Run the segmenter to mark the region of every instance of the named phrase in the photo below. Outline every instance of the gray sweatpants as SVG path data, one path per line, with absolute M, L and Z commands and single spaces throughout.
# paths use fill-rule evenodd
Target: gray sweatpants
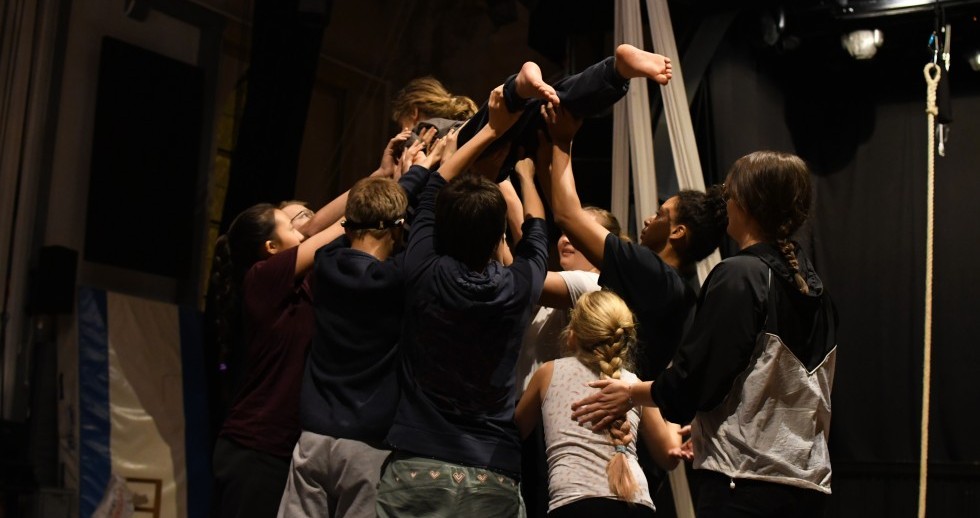
M 288 478 L 278 512 L 278 518 L 307 517 L 330 517 L 372 518 L 376 516 L 376 487 L 380 477 L 382 466 L 390 451 L 375 448 L 359 441 L 331 437 L 303 431 L 294 449 Z

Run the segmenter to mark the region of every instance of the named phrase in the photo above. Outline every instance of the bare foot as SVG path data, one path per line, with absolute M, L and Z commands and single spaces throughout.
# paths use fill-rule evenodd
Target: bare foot
M 535 63 L 529 61 L 524 64 L 515 79 L 515 86 L 517 94 L 524 99 L 537 98 L 543 99 L 557 105 L 561 103 L 553 87 L 544 82 L 539 66 Z
M 622 44 L 617 47 L 615 54 L 615 69 L 624 78 L 646 77 L 662 85 L 666 85 L 672 77 L 672 67 L 670 58 L 657 54 L 644 51 L 628 44 Z

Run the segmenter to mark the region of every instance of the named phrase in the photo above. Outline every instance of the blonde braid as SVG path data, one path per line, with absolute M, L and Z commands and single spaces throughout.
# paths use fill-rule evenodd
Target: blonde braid
M 616 451 L 606 468 L 609 487 L 611 492 L 627 502 L 631 502 L 639 487 L 631 471 L 626 453 L 627 444 L 609 434 Z M 620 379 L 626 345 L 628 338 L 625 327 L 620 325 L 613 334 L 609 343 L 595 347 L 596 355 L 600 357 L 598 361 L 602 378 Z M 616 420 L 609 426 L 618 428 L 622 427 L 624 422 L 628 424 L 628 414 L 621 419 Z M 632 324 L 629 328 L 632 332 Z

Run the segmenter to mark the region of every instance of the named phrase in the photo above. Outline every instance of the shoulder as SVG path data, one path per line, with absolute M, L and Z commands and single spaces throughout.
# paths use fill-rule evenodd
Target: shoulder
M 757 298 L 763 296 L 767 288 L 770 273 L 767 264 L 757 257 L 750 255 L 737 255 L 724 260 L 714 267 L 705 281 L 701 291 L 703 296 L 722 291 L 733 293 L 741 292 L 754 293 Z

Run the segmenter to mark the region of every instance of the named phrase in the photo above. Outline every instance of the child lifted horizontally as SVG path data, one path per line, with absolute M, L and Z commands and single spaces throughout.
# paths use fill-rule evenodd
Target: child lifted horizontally
M 513 142 L 512 151 L 502 170 L 505 174 L 511 170 L 518 159 L 517 152 L 521 147 L 528 154 L 533 154 L 538 146 L 537 131 L 545 129 L 539 113 L 540 106 L 546 103 L 561 106 L 577 118 L 585 118 L 595 116 L 606 111 L 628 92 L 630 78 L 647 78 L 665 86 L 672 77 L 672 67 L 670 58 L 641 50 L 629 44 L 622 44 L 617 47 L 615 54 L 589 67 L 581 72 L 564 78 L 551 85 L 544 81 L 539 65 L 526 61 L 519 73 L 510 77 L 503 85 L 504 101 L 511 112 L 522 111 L 520 118 L 499 141 Z M 464 144 L 486 123 L 488 116 L 487 107 L 483 106 L 461 130 L 458 139 L 460 145 Z
M 596 433 L 567 418 L 570 404 L 593 391 L 585 384 L 599 377 L 634 383 L 639 380 L 627 368 L 627 358 L 636 339 L 635 321 L 629 309 L 620 297 L 609 291 L 596 291 L 583 294 L 572 311 L 571 321 L 564 331 L 570 357 L 547 362 L 534 375 L 517 408 L 516 419 L 522 435 L 527 436 L 539 422 L 543 423 L 547 455 L 550 500 L 548 516 L 610 516 L 639 517 L 654 516 L 654 508 L 646 478 L 637 461 L 635 439 L 627 440 L 606 430 Z M 682 452 L 678 425 L 667 424 L 656 407 L 628 408 L 627 417 L 632 430 L 638 430 L 657 463 L 665 469 L 673 469 L 680 459 L 691 456 Z
M 524 512 L 518 485 L 521 467 L 521 445 L 514 418 L 514 368 L 522 334 L 529 318 L 531 306 L 539 297 L 546 270 L 547 242 L 543 205 L 535 193 L 525 193 L 523 236 L 514 251 L 513 263 L 506 267 L 493 259 L 504 232 L 506 205 L 498 187 L 488 179 L 470 174 L 458 176 L 494 140 L 511 126 L 519 115 L 507 112 L 501 86 L 490 93 L 488 122 L 433 175 L 422 195 L 406 251 L 407 300 L 402 339 L 402 393 L 388 441 L 395 450 L 387 463 L 378 488 L 378 516 L 519 516 Z

